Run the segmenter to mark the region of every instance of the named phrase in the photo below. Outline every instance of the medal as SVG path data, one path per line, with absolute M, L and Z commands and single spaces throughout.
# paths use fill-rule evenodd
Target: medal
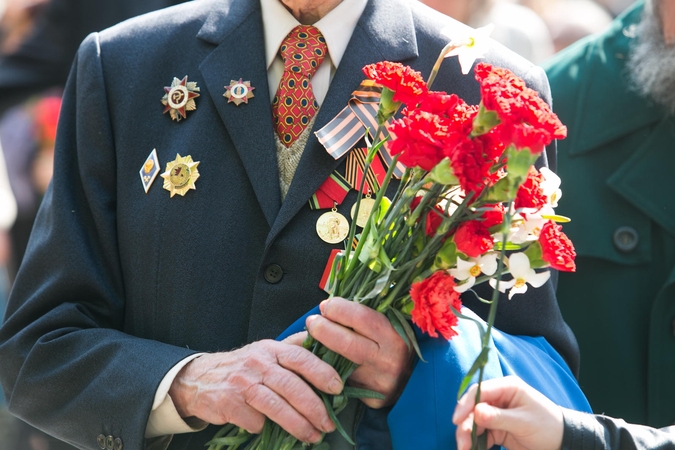
M 165 172 L 160 175 L 164 178 L 163 188 L 170 192 L 172 197 L 176 194 L 183 196 L 191 189 L 196 189 L 195 182 L 200 176 L 197 167 L 200 162 L 194 162 L 191 156 L 181 157 L 178 153 L 176 159 L 168 163 Z
M 225 86 L 226 92 L 222 95 L 227 98 L 229 103 L 233 102 L 238 107 L 242 102 L 247 104 L 249 99 L 254 97 L 254 94 L 252 92 L 255 88 L 251 86 L 250 81 L 242 81 L 242 77 L 237 81 L 231 79 L 230 86 Z
M 174 77 L 171 86 L 164 87 L 165 94 L 160 101 L 165 107 L 163 113 L 169 112 L 172 120 L 179 122 L 187 117 L 187 111 L 191 111 L 196 110 L 196 104 L 194 99 L 200 96 L 200 89 L 195 82 L 188 82 L 188 75 L 181 80 Z
M 159 172 L 159 163 L 156 151 L 154 148 L 148 157 L 139 172 L 143 185 L 146 195 Z
M 359 216 L 355 217 L 357 203 L 352 206 L 351 211 L 351 216 L 352 220 L 355 220 L 356 225 L 362 228 L 364 228 L 367 223 L 371 213 L 375 205 L 375 200 L 368 194 L 367 196 L 362 198 L 360 202 L 359 207 L 358 215 Z
M 349 224 L 346 218 L 337 211 L 337 202 L 334 206 L 331 211 L 329 211 L 321 215 L 317 221 L 316 226 L 316 230 L 319 237 L 325 242 L 332 244 L 340 243 L 345 240 L 349 234 Z

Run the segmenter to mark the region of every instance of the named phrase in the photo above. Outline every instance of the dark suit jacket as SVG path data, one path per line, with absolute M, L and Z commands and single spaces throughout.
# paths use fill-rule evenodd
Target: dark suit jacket
M 67 85 L 58 139 L 55 176 L 37 220 L 31 242 L 17 280 L 5 324 L 0 331 L 0 374 L 12 413 L 83 448 L 95 448 L 98 434 L 120 436 L 128 449 L 143 448 L 143 432 L 158 383 L 173 365 L 195 351 L 226 351 L 258 339 L 272 338 L 326 296 L 317 286 L 332 247 L 319 239 L 314 228 L 321 211 L 310 211 L 307 201 L 333 170 L 345 164 L 330 157 L 313 136 L 308 143 L 285 201 L 281 202 L 264 52 L 263 27 L 258 0 L 204 0 L 149 14 L 85 39 Z M 402 61 L 428 74 L 446 39 L 438 32 L 449 20 L 416 2 L 401 0 L 369 0 L 316 119 L 315 130 L 323 126 L 341 110 L 362 79 L 361 67 L 382 60 Z M 575 368 L 578 355 L 574 338 L 562 319 L 550 283 L 520 299 L 502 302 L 496 326 L 513 333 L 545 335 Z M 138 175 L 142 164 L 155 147 L 162 168 L 179 154 L 200 161 L 196 190 L 171 198 L 158 179 L 146 195 Z M 196 109 L 178 124 L 162 113 L 160 99 L 173 78 L 187 75 L 201 87 Z M 476 104 L 480 95 L 474 77 L 462 75 L 455 59 L 446 60 L 435 87 L 454 92 Z M 548 87 L 542 71 L 501 47 L 496 47 L 487 60 L 513 69 L 548 98 Z M 224 86 L 240 78 L 251 82 L 256 97 L 237 107 L 223 98 Z M 171 448 L 200 449 L 214 430 L 175 437 Z M 284 271 L 280 283 L 266 282 L 265 269 L 275 263 Z M 347 216 L 356 196 L 353 191 L 338 209 Z M 475 299 L 466 302 L 484 315 L 484 309 Z

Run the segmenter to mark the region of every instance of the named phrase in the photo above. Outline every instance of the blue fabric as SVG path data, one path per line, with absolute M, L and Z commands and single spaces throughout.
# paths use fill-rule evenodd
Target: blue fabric
M 403 393 L 389 414 L 388 419 L 393 449 L 398 450 L 414 448 L 418 450 L 455 449 L 455 427 L 451 420 L 457 400 L 457 393 L 462 380 L 481 350 L 479 325 L 469 320 L 460 319 L 459 324 L 456 328 L 459 334 L 450 341 L 430 337 L 418 331 L 417 338 L 424 361 L 418 361 Z M 590 406 L 572 373 L 563 359 L 543 337 L 513 336 L 493 328 L 490 345 L 491 349 L 489 359 L 484 371 L 484 379 L 497 378 L 515 374 L 560 406 L 580 411 L 591 412 Z M 298 320 L 279 336 L 279 340 L 304 329 L 304 323 L 307 316 L 320 313 L 317 307 Z M 461 313 L 477 320 L 485 327 L 485 322 L 465 307 Z M 360 427 L 368 427 L 368 423 L 362 423 Z M 359 435 L 369 435 L 359 430 Z

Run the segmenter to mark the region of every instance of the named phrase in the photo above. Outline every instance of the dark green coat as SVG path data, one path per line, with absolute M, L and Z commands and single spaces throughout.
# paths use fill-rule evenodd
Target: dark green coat
M 577 249 L 577 274 L 561 273 L 558 291 L 559 301 L 565 318 L 577 336 L 581 350 L 580 382 L 595 411 L 654 426 L 675 424 L 675 195 L 675 119 L 627 88 L 624 65 L 644 3 L 638 1 L 604 33 L 575 44 L 544 64 L 552 87 L 554 109 L 569 129 L 568 138 L 559 143 L 558 171 L 562 178 L 563 195 L 557 212 L 573 219 L 564 227 Z

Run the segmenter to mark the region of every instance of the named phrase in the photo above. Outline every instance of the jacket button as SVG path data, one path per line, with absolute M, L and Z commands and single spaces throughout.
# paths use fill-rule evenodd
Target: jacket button
M 123 444 L 121 439 L 120 438 L 116 438 L 114 441 L 114 450 L 123 450 Z
M 637 246 L 639 242 L 639 236 L 637 232 L 634 228 L 626 226 L 621 227 L 617 228 L 613 235 L 613 242 L 615 247 L 621 252 L 627 253 L 633 251 Z
M 106 439 L 106 450 L 114 450 L 114 440 L 113 436 L 107 436 Z
M 105 450 L 106 448 L 106 439 L 105 435 L 101 434 L 97 436 L 97 442 L 100 449 Z
M 269 283 L 274 284 L 280 282 L 283 276 L 283 270 L 279 265 L 275 264 L 270 264 L 266 269 L 264 273 L 264 277 Z

